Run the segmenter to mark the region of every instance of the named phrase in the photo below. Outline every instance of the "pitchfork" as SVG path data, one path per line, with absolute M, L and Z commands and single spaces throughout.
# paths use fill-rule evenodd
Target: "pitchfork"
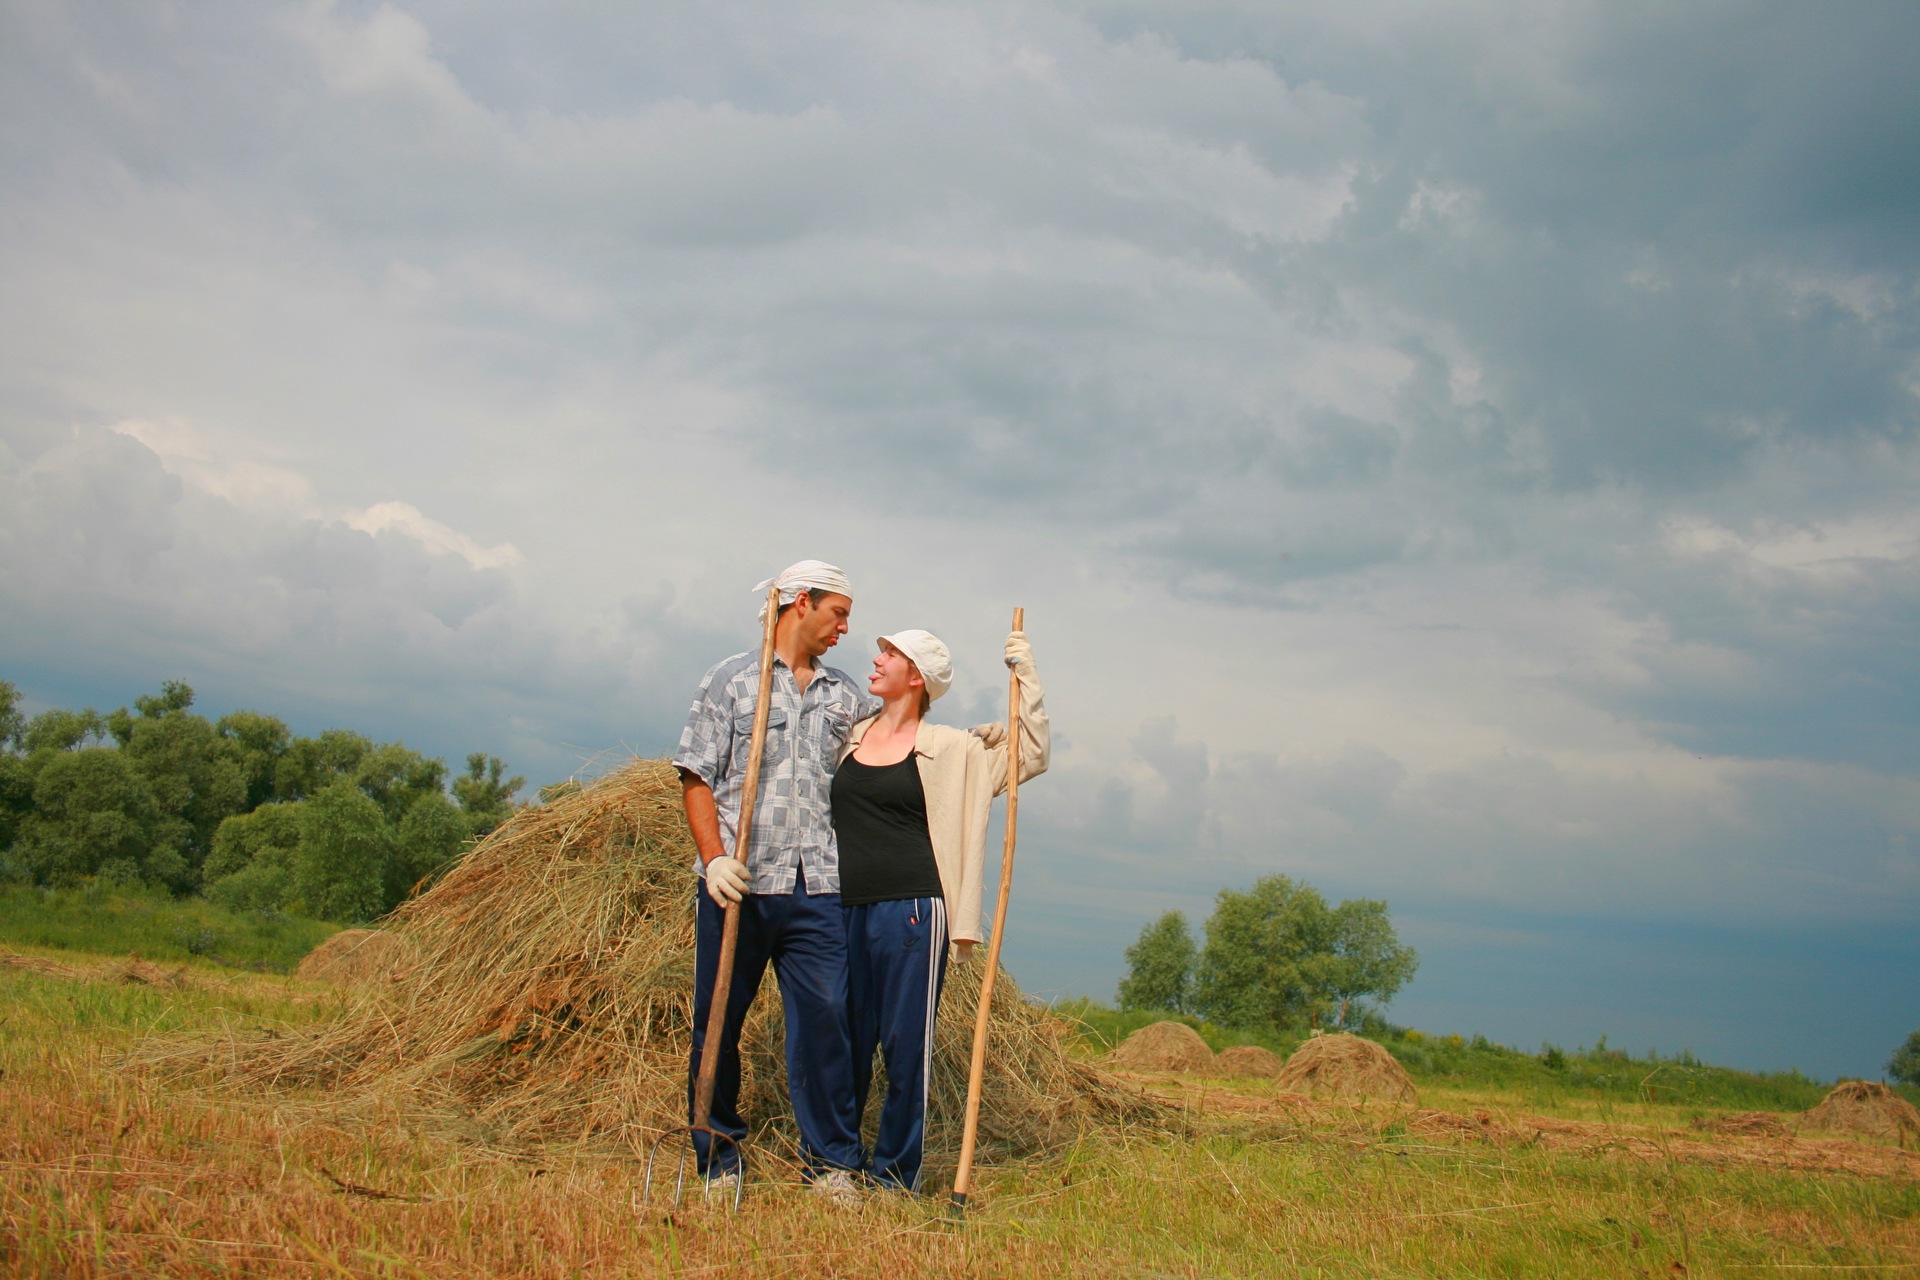
M 744 1181 L 744 1160 L 737 1140 L 711 1127 L 710 1116 L 737 949 L 741 903 L 730 904 L 724 908 L 724 925 L 713 994 L 697 1079 L 692 1123 L 684 1127 L 667 1129 L 650 1147 L 643 1192 L 650 1201 L 656 1160 L 662 1143 L 684 1136 L 689 1140 L 679 1155 L 673 1201 L 678 1205 L 684 1191 L 687 1157 L 695 1134 L 709 1135 L 709 1167 L 719 1151 L 716 1144 L 723 1142 L 734 1148 L 739 1175 L 735 1181 L 732 1208 L 738 1210 Z M 779 611 L 779 589 L 776 584 L 768 593 L 760 659 L 759 680 L 744 787 L 737 824 L 734 857 L 746 865 L 768 720 L 776 623 Z

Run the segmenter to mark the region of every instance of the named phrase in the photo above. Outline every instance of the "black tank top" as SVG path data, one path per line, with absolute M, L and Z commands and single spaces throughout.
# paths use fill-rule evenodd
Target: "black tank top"
M 900 763 L 882 766 L 866 765 L 850 755 L 837 766 L 831 785 L 832 814 L 839 854 L 842 904 L 851 906 L 910 898 L 944 896 L 929 834 L 925 798 L 914 754 L 910 752 Z

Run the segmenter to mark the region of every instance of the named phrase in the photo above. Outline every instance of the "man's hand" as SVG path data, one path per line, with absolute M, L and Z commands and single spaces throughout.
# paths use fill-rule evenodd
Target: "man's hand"
M 1006 727 L 1003 723 L 993 722 L 974 726 L 968 732 L 981 739 L 987 748 L 994 749 L 1001 745 L 1006 739 Z
M 1032 647 L 1024 631 L 1017 630 L 1009 633 L 1005 642 L 1004 657 L 1007 666 L 1018 669 L 1022 664 L 1031 665 L 1033 661 Z
M 743 864 L 732 856 L 722 855 L 705 863 L 705 881 L 707 892 L 714 902 L 723 909 L 739 903 L 750 890 L 750 879 Z
M 976 944 L 970 940 L 956 940 L 954 944 L 954 963 L 963 964 L 968 962 Z

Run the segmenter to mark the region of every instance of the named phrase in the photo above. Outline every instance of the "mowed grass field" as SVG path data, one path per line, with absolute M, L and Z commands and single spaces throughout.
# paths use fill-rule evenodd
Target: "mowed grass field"
M 1694 1126 L 1700 1107 L 1566 1094 L 1543 1112 L 1540 1093 L 1423 1082 L 1419 1108 L 1289 1102 L 1261 1082 L 1169 1077 L 1141 1081 L 1179 1107 L 1178 1133 L 1107 1133 L 1032 1165 L 984 1169 L 965 1227 L 950 1224 L 941 1201 L 879 1196 L 852 1210 L 823 1202 L 770 1172 L 750 1183 L 743 1211 L 642 1201 L 638 1160 L 607 1150 L 503 1151 L 488 1145 L 485 1118 L 453 1126 L 310 1094 L 236 1094 L 168 1080 L 128 1060 L 157 1038 L 281 1035 L 340 1011 L 344 996 L 323 986 L 193 963 L 178 971 L 82 953 L 17 947 L 0 956 L 0 1263 L 8 1276 L 497 1276 L 774 1275 L 786 1280 L 832 1276 L 1609 1276 L 1920 1275 L 1920 1153 L 1848 1136 L 1712 1137 Z

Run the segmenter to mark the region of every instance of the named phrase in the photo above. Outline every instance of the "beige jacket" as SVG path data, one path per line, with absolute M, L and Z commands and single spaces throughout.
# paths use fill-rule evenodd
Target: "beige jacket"
M 914 750 L 927 806 L 929 832 L 945 898 L 951 940 L 983 942 L 982 907 L 986 836 L 992 800 L 1006 789 L 1008 755 L 1006 743 L 992 749 L 970 731 L 922 721 L 916 735 Z M 1019 668 L 1022 783 L 1044 772 L 1050 760 L 1050 726 L 1035 665 L 1028 661 Z M 854 725 L 839 760 L 851 755 L 876 717 L 869 717 Z

